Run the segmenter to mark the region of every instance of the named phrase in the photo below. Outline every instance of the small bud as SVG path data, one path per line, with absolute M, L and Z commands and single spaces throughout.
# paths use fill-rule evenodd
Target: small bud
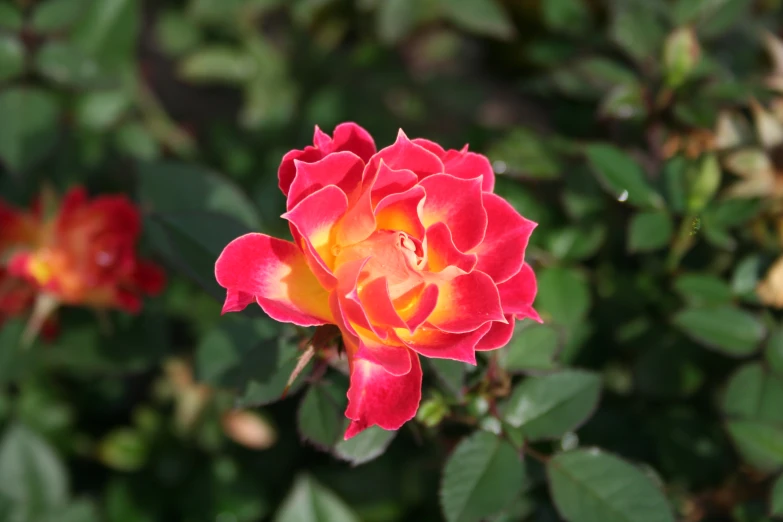
M 222 418 L 222 423 L 223 429 L 226 435 L 237 443 L 249 448 L 260 450 L 269 448 L 276 442 L 277 436 L 276 432 L 266 419 L 259 415 L 249 411 L 243 411 L 233 410 L 224 414 Z
M 714 154 L 709 154 L 702 157 L 698 164 L 691 168 L 688 172 L 688 209 L 691 214 L 699 214 L 715 195 L 720 186 L 721 180 L 721 171 L 719 163 Z
M 671 33 L 664 44 L 663 64 L 665 73 L 666 83 L 672 88 L 676 88 L 682 85 L 691 74 L 701 58 L 701 50 L 697 39 L 693 30 L 687 27 L 682 27 Z
M 440 397 L 436 397 L 423 402 L 422 402 L 417 413 L 416 419 L 427 427 L 435 427 L 442 421 L 449 412 L 448 406 L 444 403 Z
M 98 450 L 98 457 L 103 464 L 111 468 L 124 471 L 134 471 L 143 467 L 147 460 L 149 448 L 147 442 L 136 430 L 129 428 L 121 428 L 112 432 L 105 437 L 100 444 Z

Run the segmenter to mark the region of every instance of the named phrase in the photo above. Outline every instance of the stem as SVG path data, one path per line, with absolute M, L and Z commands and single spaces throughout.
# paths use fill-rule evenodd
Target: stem
M 542 464 L 546 464 L 550 459 L 550 457 L 539 452 L 535 450 L 526 444 L 523 448 L 524 453 L 538 461 L 542 463 Z
M 686 214 L 680 222 L 680 226 L 671 247 L 666 263 L 666 267 L 669 272 L 674 272 L 678 267 L 682 259 L 693 244 L 693 236 L 691 232 L 693 220 L 697 217 L 691 214 Z
M 21 345 L 23 349 L 29 348 L 32 344 L 46 321 L 56 309 L 60 303 L 52 296 L 48 294 L 40 294 L 35 302 L 33 311 L 21 337 Z
M 136 83 L 135 97 L 137 105 L 150 131 L 159 141 L 184 158 L 191 158 L 195 155 L 196 147 L 193 138 L 172 121 L 151 89 L 139 78 Z

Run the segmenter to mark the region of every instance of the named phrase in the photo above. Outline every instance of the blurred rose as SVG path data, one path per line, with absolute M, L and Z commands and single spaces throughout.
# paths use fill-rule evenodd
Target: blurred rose
M 541 320 L 531 306 L 536 292 L 535 274 L 524 261 L 525 247 L 536 224 L 519 215 L 509 203 L 493 193 L 494 175 L 487 157 L 463 150 L 446 150 L 424 139 L 409 140 L 401 130 L 394 144 L 376 153 L 373 139 L 363 128 L 349 122 L 336 127 L 333 139 L 316 128 L 313 147 L 287 153 L 279 170 L 279 186 L 287 198 L 287 218 L 294 238 L 293 243 L 260 234 L 247 234 L 229 243 L 216 263 L 216 279 L 228 292 L 223 312 L 238 311 L 256 301 L 271 318 L 304 326 L 336 324 L 342 332 L 350 366 L 347 417 L 352 420 L 345 435 L 347 439 L 373 425 L 395 430 L 415 415 L 421 398 L 422 372 L 418 355 L 476 363 L 476 350 L 493 350 L 506 344 L 512 335 L 515 318 Z
M 139 312 L 143 295 L 154 295 L 161 291 L 164 283 L 164 275 L 160 268 L 147 261 L 138 258 L 136 248 L 141 229 L 141 219 L 137 209 L 126 196 L 100 196 L 90 199 L 84 188 L 74 188 L 68 192 L 50 217 L 36 210 L 27 215 L 26 240 L 15 244 L 8 265 L 9 273 L 25 279 L 39 292 L 46 294 L 59 304 L 78 305 L 101 309 L 117 308 L 130 312 Z

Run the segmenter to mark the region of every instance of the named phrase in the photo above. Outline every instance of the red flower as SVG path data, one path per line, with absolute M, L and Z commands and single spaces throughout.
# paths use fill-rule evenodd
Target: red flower
M 28 214 L 28 232 L 32 231 L 32 240 L 13 247 L 8 266 L 9 273 L 30 283 L 37 291 L 46 293 L 62 304 L 86 306 L 100 309 L 117 308 L 130 312 L 137 312 L 141 306 L 141 296 L 159 293 L 164 285 L 164 276 L 159 267 L 136 257 L 136 245 L 142 227 L 139 212 L 125 196 L 99 196 L 91 200 L 83 188 L 75 188 L 66 193 L 53 218 L 44 218 L 38 210 Z
M 24 314 L 32 307 L 35 299 L 35 288 L 25 281 L 9 274 L 4 264 L 11 256 L 15 250 L 34 244 L 37 236 L 37 216 L 33 213 L 20 212 L 7 206 L 0 202 L 0 327 L 6 319 Z
M 536 291 L 535 275 L 524 261 L 525 247 L 536 224 L 519 215 L 509 203 L 493 193 L 494 175 L 487 157 L 464 150 L 445 150 L 435 143 L 423 139 L 409 140 L 401 130 L 395 143 L 377 153 L 370 134 L 351 122 L 337 127 L 333 140 L 316 128 L 313 147 L 287 153 L 279 170 L 280 186 L 287 198 L 287 218 L 294 238 L 293 243 L 260 234 L 248 234 L 230 242 L 216 262 L 216 279 L 228 292 L 223 312 L 238 311 L 256 301 L 271 318 L 304 326 L 334 324 L 341 328 L 351 370 L 347 415 L 352 421 L 346 433 L 346 439 L 373 425 L 395 430 L 415 415 L 420 400 L 422 373 L 418 355 L 476 363 L 476 350 L 493 350 L 506 344 L 511 337 L 515 319 L 530 318 L 541 321 L 532 306 Z

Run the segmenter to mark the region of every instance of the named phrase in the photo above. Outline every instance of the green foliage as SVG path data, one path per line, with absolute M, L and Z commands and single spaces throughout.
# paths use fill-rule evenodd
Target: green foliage
M 568 521 L 601 522 L 671 522 L 675 520 L 665 498 L 652 481 L 642 471 L 617 457 L 594 449 L 589 449 L 562 453 L 547 463 L 547 472 L 554 501 L 561 515 Z
M 780 1 L 722 0 L 160 0 L 15 0 L 0 2 L 0 200 L 13 205 L 28 205 L 44 185 L 58 190 L 83 184 L 94 194 L 125 193 L 138 204 L 144 219 L 140 250 L 168 269 L 165 294 L 145 301 L 137 316 L 65 306 L 57 313 L 57 337 L 22 348 L 26 318 L 0 319 L 0 522 L 315 521 L 667 522 L 681 520 L 764 522 L 783 515 L 783 290 L 775 264 L 783 252 L 779 193 L 783 44 L 770 37 L 779 27 Z M 316 356 L 288 383 L 315 331 L 273 322 L 252 302 L 244 312 L 220 316 L 225 292 L 214 279 L 214 261 L 228 242 L 252 231 L 290 239 L 276 173 L 283 154 L 311 143 L 314 124 L 329 134 L 342 121 L 354 121 L 369 129 L 379 147 L 392 142 L 399 128 L 456 150 L 464 146 L 487 156 L 496 174 L 495 192 L 537 225 L 524 258 L 536 272 L 540 323 L 518 319 L 507 347 L 478 354 L 477 365 L 422 356 L 422 402 L 418 414 L 398 432 L 372 427 L 346 442 L 347 359 Z M 344 350 L 338 339 L 328 339 L 329 350 Z M 737 182 L 753 193 L 737 198 Z
M 489 433 L 478 432 L 460 443 L 446 463 L 441 484 L 440 497 L 446 519 L 450 522 L 469 522 L 478 521 L 507 507 L 519 492 L 524 475 L 524 468 L 514 448 L 508 443 Z

